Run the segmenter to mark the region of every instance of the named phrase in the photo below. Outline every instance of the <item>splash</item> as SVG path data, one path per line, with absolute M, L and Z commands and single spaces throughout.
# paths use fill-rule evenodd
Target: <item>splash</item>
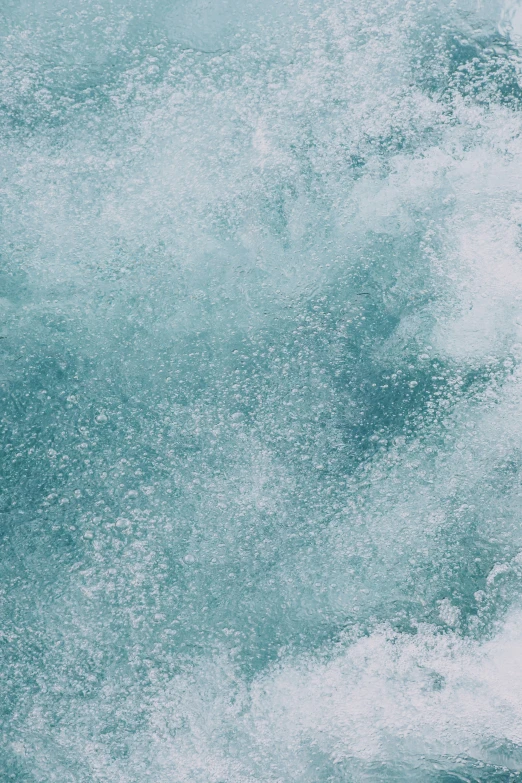
M 5 781 L 32 783 L 319 783 L 522 780 L 522 527 L 522 387 L 521 8 L 518 2 L 421 0 L 203 2 L 14 0 L 0 10 L 1 235 L 0 299 L 1 493 L 0 765 Z

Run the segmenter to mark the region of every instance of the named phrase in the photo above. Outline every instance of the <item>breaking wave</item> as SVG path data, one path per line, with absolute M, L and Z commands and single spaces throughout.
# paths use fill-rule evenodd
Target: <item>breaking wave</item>
M 517 1 L 405 0 L 170 0 L 10 0 L 0 11 L 0 416 L 2 461 L 0 591 L 0 765 L 5 780 L 17 783 L 414 783 L 522 780 L 522 7 Z

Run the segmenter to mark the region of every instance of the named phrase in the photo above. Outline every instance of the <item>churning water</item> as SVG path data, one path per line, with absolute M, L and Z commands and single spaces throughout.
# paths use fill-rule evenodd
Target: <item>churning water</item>
M 522 4 L 495 0 L 3 0 L 0 10 L 0 367 L 1 475 L 0 642 L 0 779 L 16 783 L 447 783 L 451 781 L 522 781 Z

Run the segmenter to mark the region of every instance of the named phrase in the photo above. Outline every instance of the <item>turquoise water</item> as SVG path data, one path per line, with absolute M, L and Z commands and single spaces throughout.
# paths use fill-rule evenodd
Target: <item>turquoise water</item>
M 436 783 L 522 780 L 522 4 L 497 0 L 214 0 L 5 0 L 0 9 L 0 415 L 1 429 L 0 560 L 0 779 L 17 783 Z

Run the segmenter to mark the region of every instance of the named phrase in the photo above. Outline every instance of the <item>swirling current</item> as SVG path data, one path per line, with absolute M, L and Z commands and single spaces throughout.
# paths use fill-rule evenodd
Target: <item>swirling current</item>
M 0 11 L 0 779 L 9 783 L 411 783 L 522 781 L 522 3 L 509 0 L 3 0 Z

